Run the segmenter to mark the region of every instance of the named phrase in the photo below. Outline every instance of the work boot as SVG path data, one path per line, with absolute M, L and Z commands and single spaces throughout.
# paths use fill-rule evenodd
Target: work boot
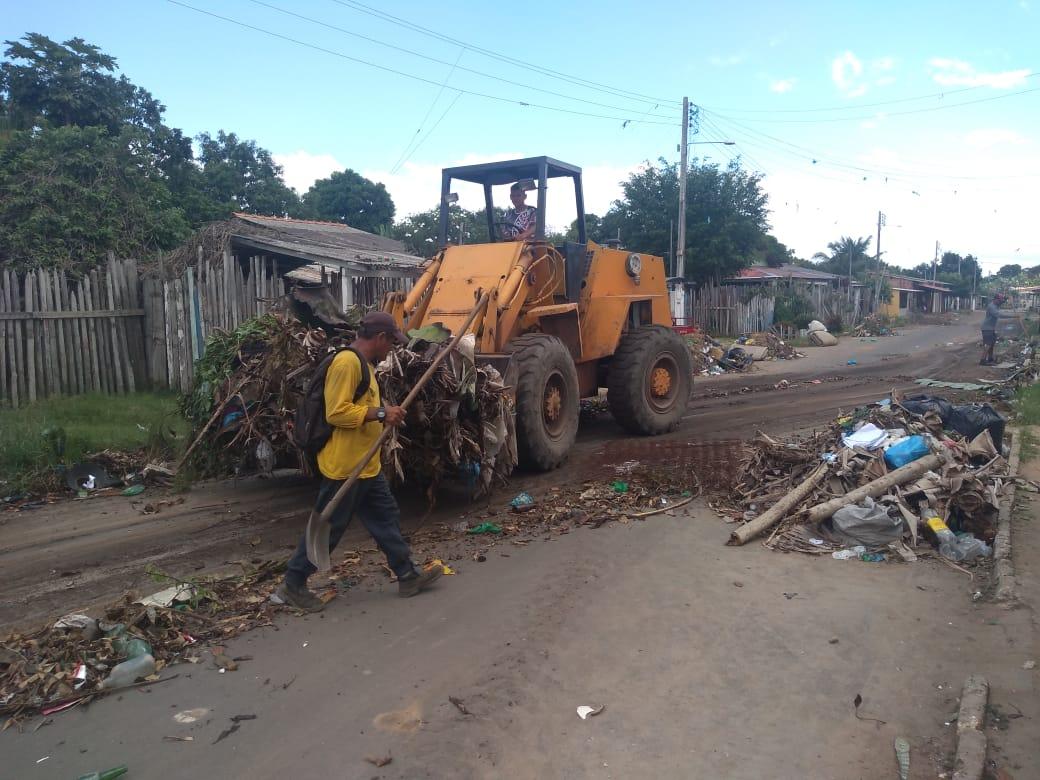
M 291 606 L 306 612 L 318 612 L 324 608 L 324 603 L 311 591 L 305 586 L 295 586 L 283 581 L 271 595 L 270 600 L 275 604 Z
M 408 575 L 403 576 L 399 578 L 399 597 L 410 597 L 416 595 L 422 590 L 426 588 L 436 580 L 443 574 L 443 567 L 436 565 L 428 570 L 423 570 L 415 569 Z

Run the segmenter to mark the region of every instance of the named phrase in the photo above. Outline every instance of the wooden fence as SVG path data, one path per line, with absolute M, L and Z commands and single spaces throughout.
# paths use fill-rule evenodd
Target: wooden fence
M 265 257 L 248 258 L 248 270 L 229 253 L 225 252 L 220 259 L 187 267 L 181 276 L 175 279 L 145 277 L 142 281 L 144 300 L 144 324 L 148 349 L 147 376 L 153 386 L 172 388 L 184 392 L 190 390 L 194 379 L 194 362 L 203 354 L 206 339 L 215 330 L 232 331 L 246 320 L 264 313 L 285 293 L 284 279 L 278 274 L 278 261 Z
M 14 408 L 54 395 L 99 392 L 116 394 L 135 391 L 147 384 L 142 308 L 135 260 L 110 259 L 104 271 L 95 269 L 76 282 L 70 281 L 62 270 L 37 269 L 20 277 L 11 269 L 0 270 L 0 400 L 7 399 Z
M 749 285 L 703 285 L 687 294 L 687 321 L 696 324 L 710 334 L 735 336 L 769 329 L 774 325 L 775 296 L 786 294 L 798 294 L 809 301 L 816 319 L 826 321 L 839 316 L 845 329 L 861 321 L 867 310 L 861 288 L 854 288 L 850 298 L 848 289 L 836 289 L 828 285 L 810 285 L 784 282 L 763 288 Z

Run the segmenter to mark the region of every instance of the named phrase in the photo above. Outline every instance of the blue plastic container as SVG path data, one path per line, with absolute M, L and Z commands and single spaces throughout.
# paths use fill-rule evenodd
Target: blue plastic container
M 906 438 L 888 448 L 885 454 L 885 461 L 892 468 L 898 468 L 914 461 L 928 454 L 929 449 L 923 436 L 915 435 Z

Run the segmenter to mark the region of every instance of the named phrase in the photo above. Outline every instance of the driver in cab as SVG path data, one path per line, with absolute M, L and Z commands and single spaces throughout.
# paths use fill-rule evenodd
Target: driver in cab
M 503 238 L 514 241 L 523 241 L 529 239 L 534 235 L 536 228 L 537 209 L 526 204 L 526 193 L 522 184 L 518 182 L 511 186 L 510 197 L 512 208 L 506 211 L 503 227 Z

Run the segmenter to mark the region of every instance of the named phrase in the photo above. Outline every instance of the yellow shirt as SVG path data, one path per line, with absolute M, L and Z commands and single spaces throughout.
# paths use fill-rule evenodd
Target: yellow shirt
M 324 392 L 327 422 L 334 428 L 330 439 L 318 454 L 318 466 L 322 474 L 329 479 L 346 480 L 357 464 L 382 432 L 383 424 L 378 421 L 365 422 L 364 418 L 370 407 L 380 407 L 380 397 L 374 367 L 370 367 L 370 386 L 366 393 L 354 404 L 353 397 L 362 377 L 360 360 L 354 352 L 345 349 L 335 357 L 327 372 Z M 360 478 L 366 479 L 377 476 L 381 469 L 380 456 L 378 450 L 360 473 Z

